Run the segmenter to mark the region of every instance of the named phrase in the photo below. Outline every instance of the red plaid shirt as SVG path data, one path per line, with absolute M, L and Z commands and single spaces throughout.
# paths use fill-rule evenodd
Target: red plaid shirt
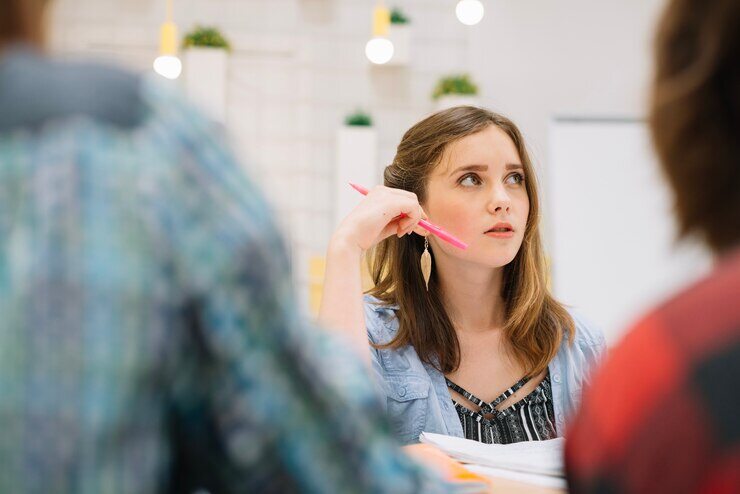
M 725 259 L 708 278 L 696 284 L 654 311 L 633 328 L 597 374 L 590 389 L 585 393 L 582 409 L 569 429 L 566 450 L 566 468 L 572 493 L 740 493 L 740 250 Z

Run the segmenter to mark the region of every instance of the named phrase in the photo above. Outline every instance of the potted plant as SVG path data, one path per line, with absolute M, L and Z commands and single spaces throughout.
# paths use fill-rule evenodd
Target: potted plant
M 345 118 L 345 125 L 351 127 L 372 127 L 372 118 L 370 114 L 360 109 L 356 109 L 353 113 L 348 114 Z
M 206 27 L 198 25 L 186 35 L 183 41 L 183 48 L 187 49 L 195 47 L 206 48 L 213 48 L 230 50 L 230 44 L 216 27 Z
M 394 53 L 393 57 L 388 63 L 388 65 L 407 65 L 410 59 L 410 43 L 411 23 L 409 18 L 399 7 L 395 7 L 391 10 L 390 17 L 390 25 L 388 31 L 388 39 L 394 44 Z
M 359 194 L 348 185 L 349 181 L 368 187 L 376 185 L 380 182 L 377 164 L 377 133 L 373 125 L 373 118 L 368 112 L 358 109 L 344 118 L 344 124 L 337 130 L 336 147 L 336 153 L 334 206 L 335 226 L 358 204 Z
M 437 83 L 432 94 L 432 98 L 436 103 L 437 111 L 455 106 L 461 106 L 465 105 L 478 106 L 478 87 L 470 78 L 468 74 L 456 74 L 443 77 Z
M 185 54 L 185 82 L 186 90 L 190 97 L 214 118 L 222 122 L 225 120 L 226 98 L 226 84 L 228 60 L 231 45 L 216 27 L 196 26 L 183 38 L 183 46 Z

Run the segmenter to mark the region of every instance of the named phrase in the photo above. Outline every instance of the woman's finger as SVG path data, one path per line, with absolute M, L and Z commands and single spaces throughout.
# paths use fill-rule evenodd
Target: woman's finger
M 406 234 L 413 230 L 414 227 L 418 222 L 415 218 L 411 217 L 401 219 L 398 226 L 399 236 L 405 235 Z

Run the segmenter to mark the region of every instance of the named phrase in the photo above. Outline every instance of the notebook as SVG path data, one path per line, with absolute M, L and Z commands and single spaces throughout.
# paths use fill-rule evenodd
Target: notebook
M 485 478 L 503 478 L 550 488 L 563 489 L 567 487 L 565 479 L 563 459 L 564 438 L 559 438 L 543 441 L 529 441 L 505 445 L 495 444 L 485 444 L 467 439 L 431 433 L 423 432 L 420 437 L 421 443 L 434 446 L 455 460 L 463 464 L 466 469 Z

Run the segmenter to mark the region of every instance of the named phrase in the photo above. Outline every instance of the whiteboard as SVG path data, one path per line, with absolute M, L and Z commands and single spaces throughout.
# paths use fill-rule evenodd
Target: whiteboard
M 630 324 L 648 309 L 707 271 L 710 265 L 709 255 L 696 245 L 677 244 L 669 189 L 663 180 L 650 146 L 649 137 L 644 121 L 629 119 L 599 119 L 559 118 L 551 120 L 548 137 L 549 158 L 546 179 L 547 210 L 554 293 L 559 300 L 572 307 L 603 330 L 609 344 L 615 343 Z

